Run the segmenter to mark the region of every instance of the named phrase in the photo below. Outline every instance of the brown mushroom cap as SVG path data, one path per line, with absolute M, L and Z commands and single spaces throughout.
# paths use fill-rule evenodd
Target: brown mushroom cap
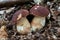
M 11 22 L 14 23 L 16 22 L 19 15 L 21 14 L 21 17 L 27 17 L 25 16 L 29 15 L 29 11 L 25 9 L 21 9 L 17 11 L 16 11 L 12 18 Z
M 37 5 L 33 6 L 30 10 L 30 14 L 33 14 L 35 16 L 40 16 L 45 17 L 43 16 L 48 16 L 49 12 L 49 10 L 48 9 L 44 7 L 39 5 Z
M 21 9 L 20 12 L 22 15 L 22 17 L 27 17 L 25 16 L 29 15 L 29 11 L 25 9 Z

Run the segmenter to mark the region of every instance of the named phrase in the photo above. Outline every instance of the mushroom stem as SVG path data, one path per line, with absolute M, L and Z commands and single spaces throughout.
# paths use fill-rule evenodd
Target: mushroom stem
M 39 17 L 41 16 L 37 17 L 34 17 L 33 21 L 32 19 L 31 27 L 32 25 L 31 31 L 33 31 L 40 30 L 42 27 L 43 29 L 43 27 L 45 24 L 45 17 Z
M 30 24 L 27 19 L 26 17 L 22 17 L 17 23 L 17 31 L 22 34 L 25 34 L 30 32 Z

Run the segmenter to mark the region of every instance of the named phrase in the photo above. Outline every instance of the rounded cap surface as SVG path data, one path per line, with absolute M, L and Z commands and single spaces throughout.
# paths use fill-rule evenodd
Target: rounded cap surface
M 30 14 L 33 14 L 35 16 L 44 16 L 42 17 L 47 16 L 48 16 L 49 12 L 49 10 L 48 9 L 44 7 L 39 5 L 37 5 L 33 6 L 30 10 Z
M 17 11 L 16 11 L 12 18 L 12 20 L 11 20 L 13 23 L 16 22 L 18 17 L 21 18 L 22 17 L 26 17 L 29 13 L 29 11 L 25 9 L 21 9 Z

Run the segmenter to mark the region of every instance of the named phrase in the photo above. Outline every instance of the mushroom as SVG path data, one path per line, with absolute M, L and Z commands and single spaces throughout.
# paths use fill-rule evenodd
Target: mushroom
M 30 32 L 30 24 L 26 17 L 28 14 L 29 16 L 29 11 L 25 9 L 22 9 L 18 11 L 13 15 L 12 21 L 17 23 L 17 27 L 15 28 L 17 28 L 17 32 L 23 34 L 25 34 Z M 16 20 L 17 18 L 17 22 Z M 14 23 L 13 22 L 13 24 L 14 24 Z
M 0 40 L 7 40 L 8 36 L 7 32 L 6 31 L 6 26 L 4 24 L 2 27 L 1 25 L 0 32 Z
M 44 19 L 48 16 L 49 12 L 48 9 L 44 7 L 39 5 L 37 5 L 33 6 L 30 10 L 30 14 L 34 15 L 35 16 L 31 23 L 32 28 L 31 29 L 32 31 L 36 31 L 38 29 L 39 30 L 44 27 L 45 23 L 46 20 Z

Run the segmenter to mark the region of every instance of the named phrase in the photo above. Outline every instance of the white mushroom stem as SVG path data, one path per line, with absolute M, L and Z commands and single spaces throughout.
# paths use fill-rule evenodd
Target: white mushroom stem
M 30 24 L 27 19 L 26 17 L 22 17 L 17 23 L 17 30 L 18 32 L 23 34 L 31 32 L 30 31 Z
M 31 29 L 32 31 L 36 31 L 38 29 L 39 30 L 44 27 L 45 23 L 45 17 L 34 17 L 34 18 L 31 24 L 32 28 Z

